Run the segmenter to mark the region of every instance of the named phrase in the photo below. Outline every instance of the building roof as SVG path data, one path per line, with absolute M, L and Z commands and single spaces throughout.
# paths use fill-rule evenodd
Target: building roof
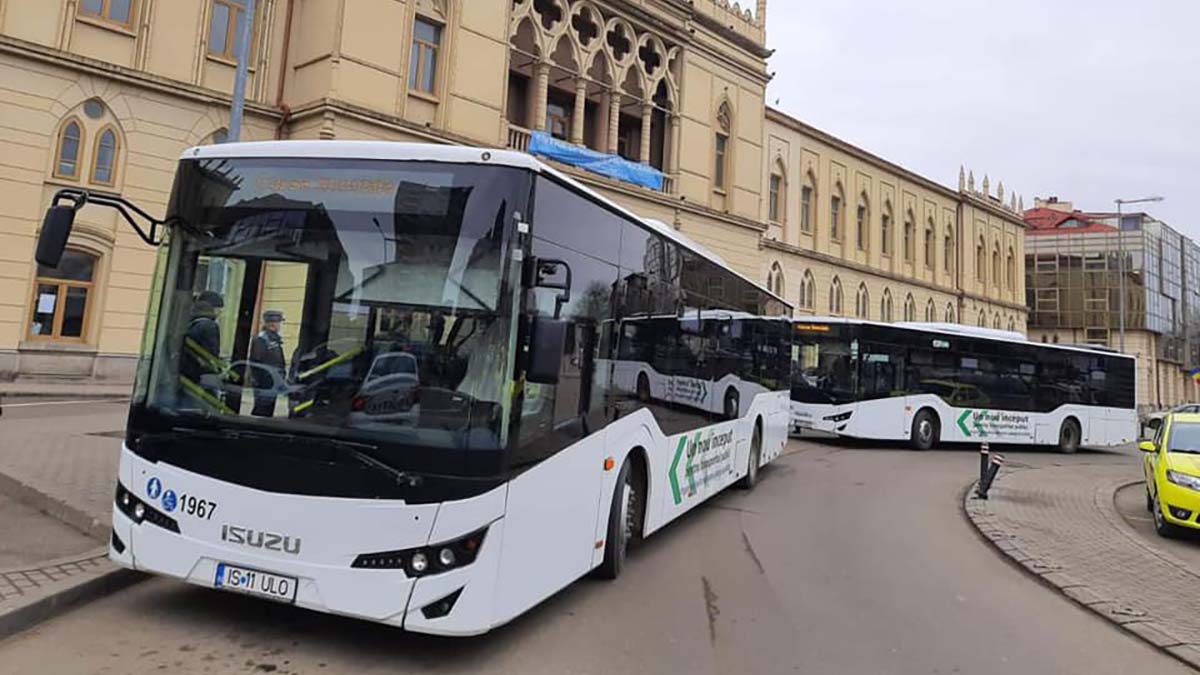
M 1078 211 L 1067 212 L 1048 208 L 1035 208 L 1024 211 L 1024 217 L 1028 235 L 1063 234 L 1069 234 L 1093 232 L 1115 232 L 1117 228 L 1092 219 L 1091 215 Z

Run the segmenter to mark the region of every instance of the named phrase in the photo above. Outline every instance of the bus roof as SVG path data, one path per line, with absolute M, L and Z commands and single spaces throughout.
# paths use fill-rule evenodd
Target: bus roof
M 891 323 L 842 317 L 818 316 L 794 317 L 792 323 L 801 323 L 863 325 L 881 326 L 921 332 L 980 338 L 996 341 L 1017 343 L 1029 346 L 1112 356 L 1134 359 L 1134 355 L 1124 354 L 1107 348 L 1051 343 L 1041 343 L 1028 340 L 1025 336 L 1017 332 L 956 324 L 940 323 L 899 322 Z
M 440 162 L 470 164 L 488 164 L 518 168 L 552 176 L 606 206 L 638 222 L 648 229 L 688 249 L 748 283 L 791 309 L 794 305 L 761 284 L 733 269 L 717 254 L 661 221 L 642 217 L 596 192 L 573 178 L 526 153 L 511 150 L 455 145 L 384 141 L 346 140 L 284 140 L 228 143 L 193 147 L 184 150 L 179 159 L 295 158 L 355 159 Z

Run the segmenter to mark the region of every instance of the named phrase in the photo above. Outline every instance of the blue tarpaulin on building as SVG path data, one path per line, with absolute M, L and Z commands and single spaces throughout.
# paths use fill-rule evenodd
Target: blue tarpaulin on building
M 655 190 L 662 190 L 663 174 L 652 167 L 627 160 L 619 156 L 602 153 L 583 147 L 574 145 L 558 139 L 543 131 L 533 131 L 528 151 L 532 154 L 539 155 L 561 162 L 583 168 L 596 173 Z

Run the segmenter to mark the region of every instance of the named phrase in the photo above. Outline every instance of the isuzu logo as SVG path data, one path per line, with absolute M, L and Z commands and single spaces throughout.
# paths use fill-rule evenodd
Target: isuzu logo
M 227 524 L 222 526 L 221 535 L 222 541 L 250 547 L 298 555 L 301 547 L 301 539 L 277 533 L 266 532 Z

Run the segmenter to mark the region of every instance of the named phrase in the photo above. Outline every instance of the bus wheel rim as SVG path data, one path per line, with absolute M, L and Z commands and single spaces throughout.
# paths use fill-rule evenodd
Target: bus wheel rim
M 623 554 L 626 547 L 633 534 L 633 509 L 634 492 L 630 484 L 627 482 L 623 485 L 621 513 L 622 533 L 622 540 L 620 543 L 620 548 Z
M 928 441 L 932 436 L 932 423 L 927 418 L 923 418 L 919 425 L 919 436 L 922 441 Z

